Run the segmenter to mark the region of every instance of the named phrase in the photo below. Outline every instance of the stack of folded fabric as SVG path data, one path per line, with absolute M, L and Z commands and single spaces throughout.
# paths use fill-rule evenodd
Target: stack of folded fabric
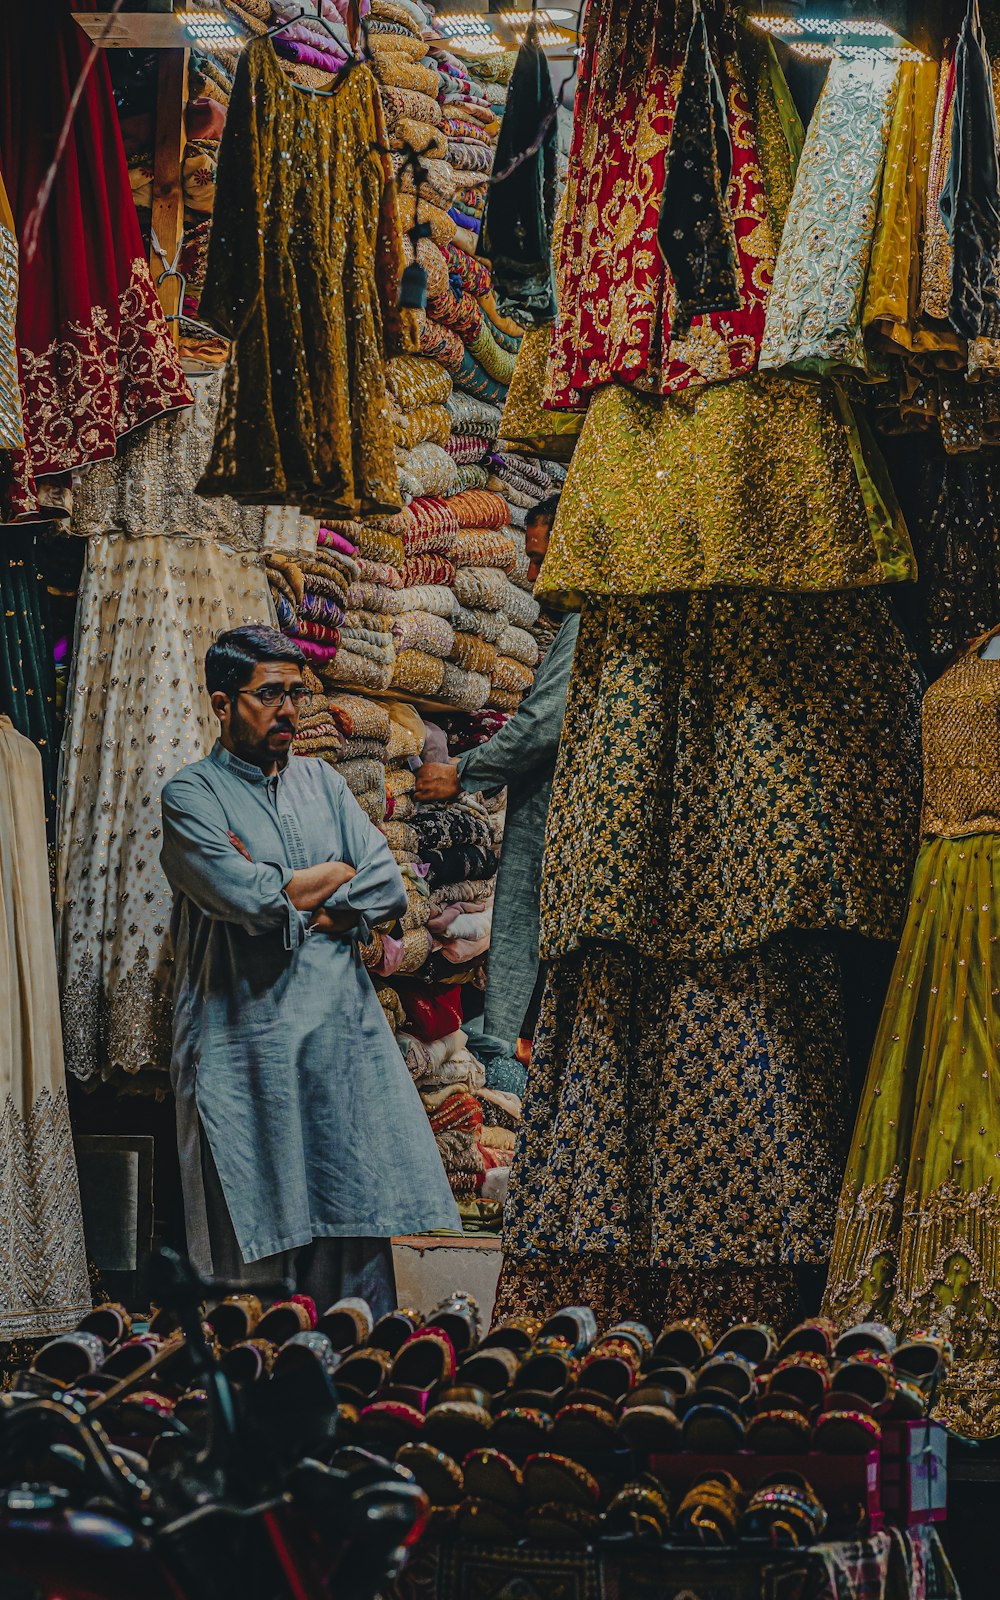
M 331 764 L 338 764 L 346 751 L 345 722 L 330 704 L 323 684 L 307 665 L 303 675 L 306 686 L 309 692 L 300 709 L 299 722 L 293 745 L 294 754 L 325 759 Z
M 384 821 L 387 805 L 386 770 L 391 733 L 391 723 L 388 708 L 363 696 L 334 691 L 328 694 L 327 706 L 341 731 L 343 741 L 338 767 L 355 797 L 372 821 L 379 825 Z
M 339 528 L 320 527 L 316 549 L 268 550 L 265 556 L 267 574 L 281 630 L 295 640 L 316 672 L 328 682 L 335 673 L 335 663 L 343 639 L 349 591 L 358 578 L 357 545 L 344 531 L 348 524 Z
M 331 561 L 335 556 L 340 562 L 343 581 L 342 603 L 344 612 L 340 629 L 340 649 L 323 676 L 331 688 L 349 687 L 378 691 L 386 689 L 391 681 L 395 657 L 395 644 L 392 632 L 393 617 L 399 605 L 398 593 L 402 586 L 401 559 L 398 537 L 368 524 L 340 522 L 321 530 L 321 552 Z M 345 555 L 352 548 L 354 556 Z

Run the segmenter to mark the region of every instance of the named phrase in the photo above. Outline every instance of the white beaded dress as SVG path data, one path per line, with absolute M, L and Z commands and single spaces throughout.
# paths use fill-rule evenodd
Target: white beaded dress
M 213 439 L 222 374 L 193 380 L 195 407 L 157 420 L 130 437 L 115 457 L 80 474 L 74 485 L 73 531 L 89 539 L 78 604 L 74 660 L 60 764 L 57 835 L 57 936 L 67 1070 L 83 1081 L 104 1077 L 149 1092 L 168 1088 L 171 977 L 168 934 L 172 896 L 159 864 L 161 788 L 180 768 L 209 754 L 219 730 L 204 684 L 205 651 L 220 632 L 247 622 L 275 622 L 261 554 L 265 546 L 315 549 L 316 524 L 294 512 L 268 531 L 264 509 L 244 507 L 225 497 L 207 500 L 194 493 Z

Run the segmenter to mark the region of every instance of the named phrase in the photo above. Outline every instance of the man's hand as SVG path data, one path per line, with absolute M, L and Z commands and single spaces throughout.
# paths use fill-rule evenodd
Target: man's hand
M 355 875 L 355 869 L 343 861 L 328 861 L 295 872 L 287 886 L 286 893 L 293 906 L 304 913 L 318 911 L 336 892 L 343 884 L 350 881 Z
M 353 932 L 358 923 L 358 913 L 348 910 L 332 912 L 320 909 L 310 918 L 310 928 L 315 933 L 320 933 L 335 937 L 341 937 Z
M 453 763 L 436 763 L 432 762 L 423 764 L 416 775 L 415 792 L 416 799 L 423 802 L 448 801 L 455 799 L 460 791 L 460 787 L 457 765 Z

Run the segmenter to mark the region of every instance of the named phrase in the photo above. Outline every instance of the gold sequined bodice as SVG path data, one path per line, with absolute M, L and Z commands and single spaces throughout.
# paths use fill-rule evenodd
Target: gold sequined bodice
M 928 690 L 923 705 L 924 784 L 922 828 L 923 834 L 955 837 L 981 832 L 1000 831 L 1000 660 L 984 659 L 976 648 L 961 658 Z

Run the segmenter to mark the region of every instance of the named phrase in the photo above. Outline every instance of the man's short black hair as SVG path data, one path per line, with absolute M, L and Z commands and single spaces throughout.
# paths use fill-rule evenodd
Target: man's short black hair
M 221 633 L 208 650 L 205 663 L 206 682 L 209 693 L 222 692 L 231 697 L 247 685 L 257 664 L 264 662 L 283 662 L 303 667 L 306 659 L 299 647 L 274 628 L 263 624 L 249 624 Z
M 554 522 L 559 503 L 559 494 L 554 494 L 537 503 L 527 514 L 526 524 L 539 521 Z

